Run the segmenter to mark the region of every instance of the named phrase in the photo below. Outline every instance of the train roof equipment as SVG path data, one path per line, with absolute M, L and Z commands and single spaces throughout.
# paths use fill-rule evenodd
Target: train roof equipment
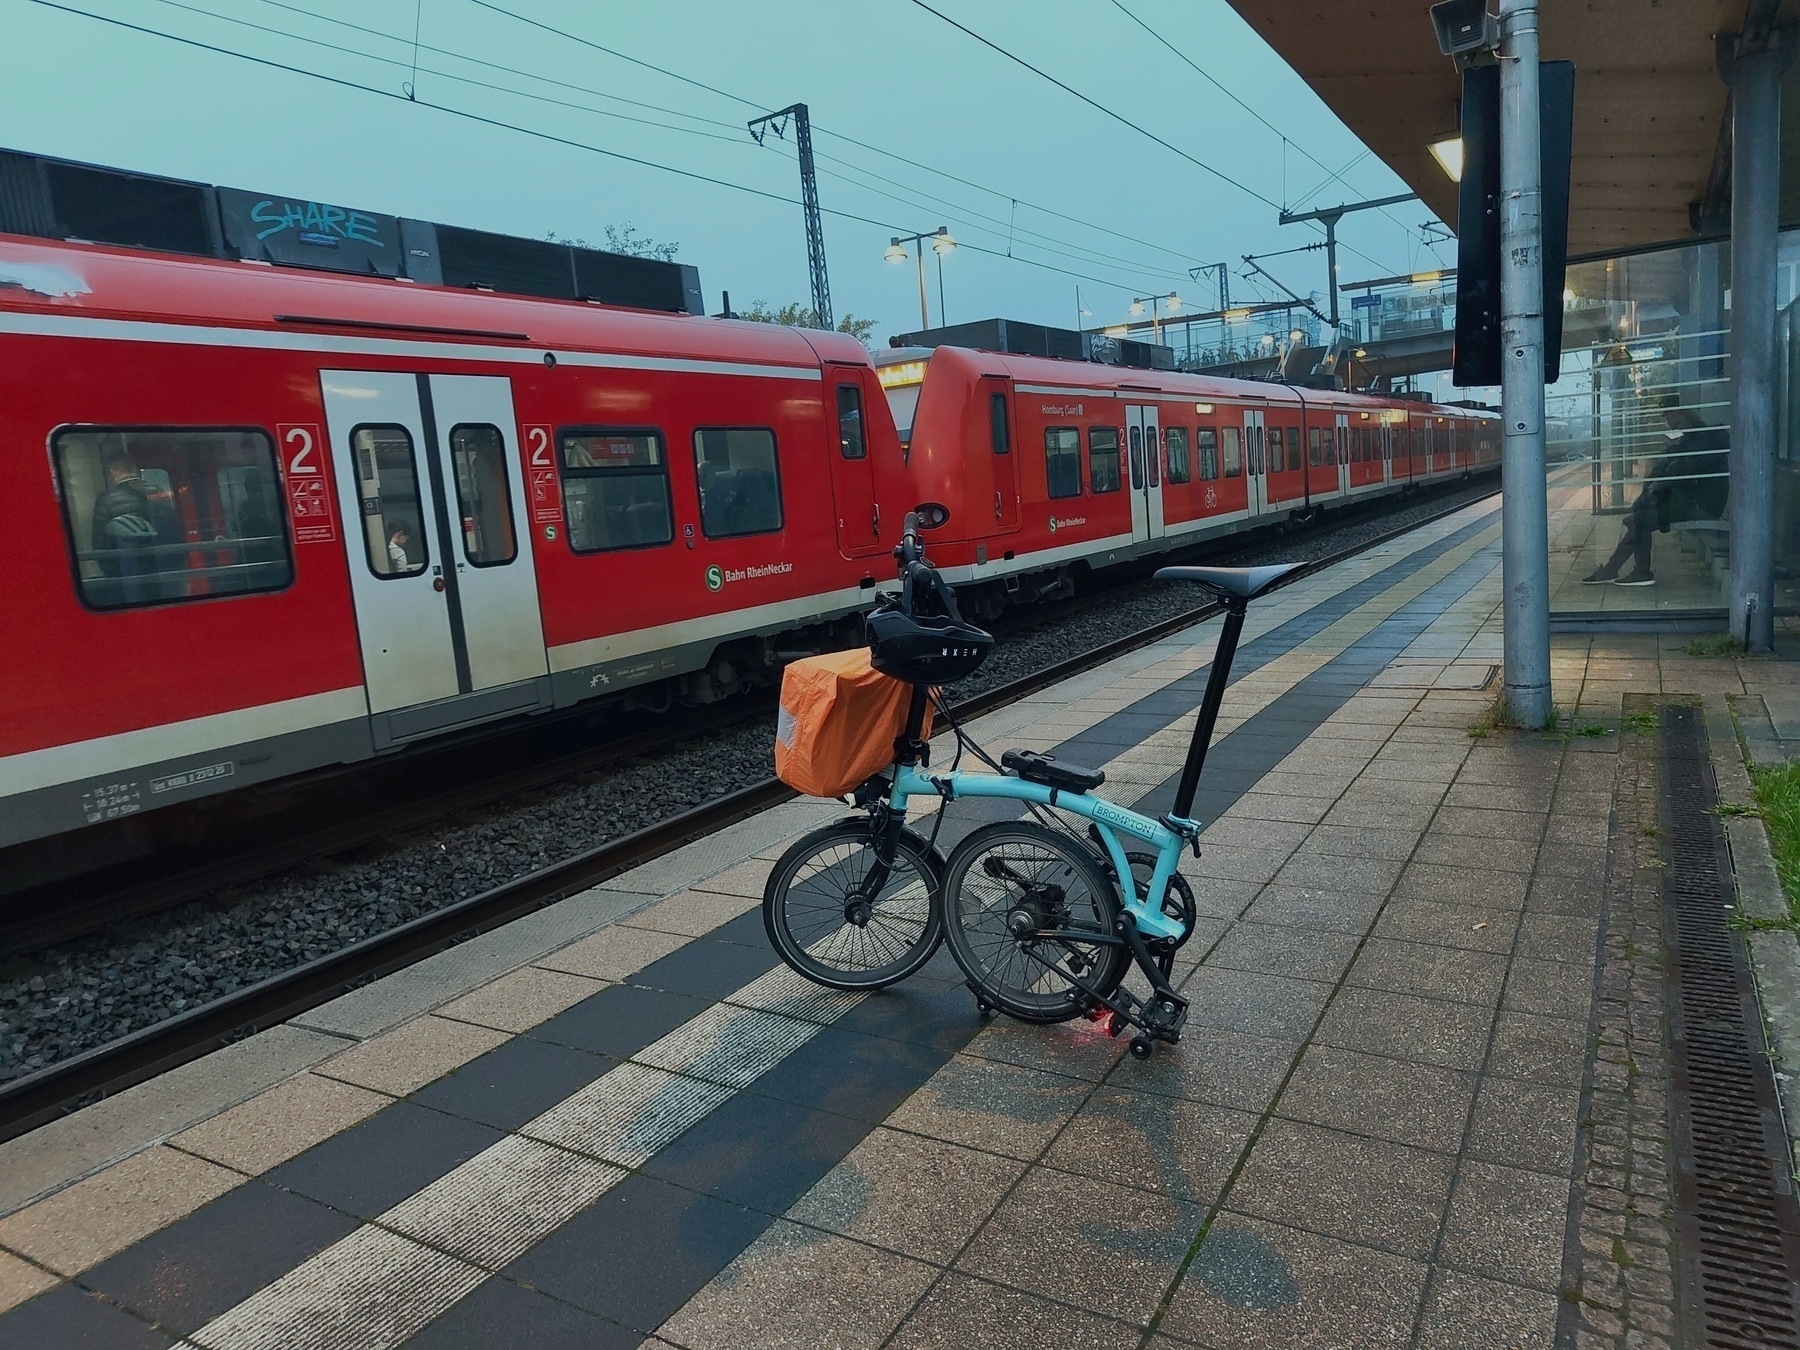
M 704 312 L 698 269 L 690 265 L 615 253 L 568 243 L 498 234 L 295 197 L 199 183 L 0 148 L 0 234 L 115 246 L 551 299 L 589 301 L 629 308 L 698 315 Z

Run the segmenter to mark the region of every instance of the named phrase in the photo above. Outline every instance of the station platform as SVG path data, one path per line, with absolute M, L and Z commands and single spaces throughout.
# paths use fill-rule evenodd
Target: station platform
M 1603 928 L 1612 871 L 1608 824 L 1637 782 L 1620 715 L 1629 696 L 1794 687 L 1793 665 L 1691 658 L 1657 635 L 1557 638 L 1557 701 L 1605 725 L 1595 735 L 1479 734 L 1499 684 L 1499 509 L 1491 499 L 1253 604 L 1196 812 L 1210 822 L 1201 859 L 1184 861 L 1203 917 L 1177 965 L 1193 1010 L 1182 1043 L 1140 1064 L 1088 1022 L 1041 1027 L 981 1017 L 947 955 L 897 989 L 863 997 L 817 989 L 779 965 L 763 933 L 758 901 L 769 865 L 793 837 L 844 808 L 797 800 L 0 1148 L 0 1347 L 249 1347 L 794 1346 L 1535 1347 L 1580 1332 L 1584 1344 L 1672 1344 L 1670 1233 L 1654 1219 L 1660 1025 L 1634 980 L 1646 955 Z M 1171 797 L 1217 633 L 1209 622 L 971 724 L 989 750 L 1026 745 L 1107 769 L 1106 795 L 1157 813 Z M 1597 1162 L 1577 1134 L 1630 1092 L 1625 1158 Z M 980 822 L 975 803 L 953 804 L 944 837 Z

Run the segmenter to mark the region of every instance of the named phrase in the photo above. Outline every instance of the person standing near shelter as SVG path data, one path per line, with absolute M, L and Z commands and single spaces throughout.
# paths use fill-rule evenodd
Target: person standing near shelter
M 1662 410 L 1673 445 L 1656 459 L 1636 500 L 1632 504 L 1619 542 L 1610 558 L 1584 579 L 1584 584 L 1614 584 L 1637 587 L 1655 584 L 1651 563 L 1653 533 L 1667 531 L 1675 520 L 1718 519 L 1724 514 L 1728 482 L 1725 452 L 1730 446 L 1723 430 L 1705 427 L 1697 411 L 1671 403 Z M 1633 560 L 1633 570 L 1622 577 L 1619 572 L 1628 556 Z

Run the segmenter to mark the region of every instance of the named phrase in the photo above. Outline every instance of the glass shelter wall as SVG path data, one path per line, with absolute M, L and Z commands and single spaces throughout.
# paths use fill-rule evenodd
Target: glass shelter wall
M 1729 568 L 1729 467 L 1732 423 L 1729 243 L 1709 243 L 1570 265 L 1566 282 L 1561 378 L 1546 391 L 1552 610 L 1565 615 L 1585 613 L 1722 611 Z M 1793 613 L 1800 560 L 1800 417 L 1783 420 L 1777 467 L 1777 606 Z M 1800 231 L 1782 236 L 1778 285 L 1783 351 L 1783 409 L 1800 409 Z

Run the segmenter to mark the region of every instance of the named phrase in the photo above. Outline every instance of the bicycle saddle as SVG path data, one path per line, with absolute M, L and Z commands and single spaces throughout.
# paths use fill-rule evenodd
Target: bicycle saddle
M 1089 792 L 1101 786 L 1105 780 L 1104 771 L 1058 760 L 1053 755 L 1017 748 L 1005 750 L 1001 760 L 1002 767 L 1012 771 L 1024 780 L 1055 788 L 1079 792 Z
M 1252 600 L 1298 568 L 1300 564 L 1279 564 L 1245 568 L 1186 566 L 1164 567 L 1155 572 L 1154 579 L 1160 581 L 1187 581 L 1196 583 L 1219 596 L 1233 596 L 1246 600 Z

